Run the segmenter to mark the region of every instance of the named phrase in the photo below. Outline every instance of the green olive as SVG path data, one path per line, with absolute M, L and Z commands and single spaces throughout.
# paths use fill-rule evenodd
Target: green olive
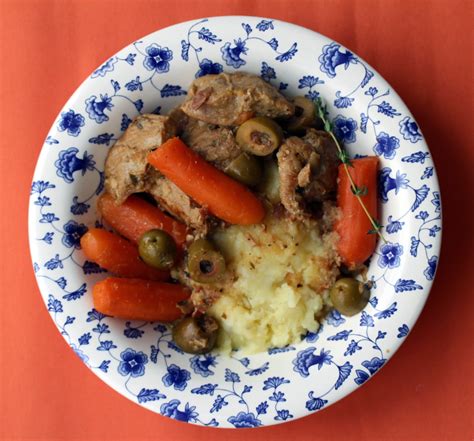
M 348 316 L 352 316 L 362 311 L 367 304 L 370 297 L 370 292 L 365 284 L 353 278 L 342 278 L 337 280 L 330 292 L 330 298 L 334 308 L 344 315 Z
M 205 239 L 198 239 L 190 245 L 188 252 L 188 262 L 187 260 L 188 271 L 192 280 L 201 283 L 213 283 L 221 280 L 225 273 L 226 266 L 224 258 L 220 252 L 215 248 L 211 242 Z
M 264 194 L 269 201 L 273 204 L 277 204 L 280 203 L 280 181 L 278 165 L 276 161 L 272 158 L 264 161 L 263 174 L 263 179 L 258 188 L 259 191 Z
M 270 154 L 277 149 L 280 145 L 283 137 L 283 133 L 281 128 L 276 122 L 269 118 L 265 117 L 255 117 L 244 122 L 238 129 L 236 135 L 236 140 L 242 149 L 257 156 L 265 156 Z
M 177 250 L 176 245 L 172 237 L 164 231 L 159 229 L 152 229 L 143 234 L 140 238 L 138 244 L 138 249 L 140 257 L 146 264 L 159 269 L 170 269 L 175 263 L 177 255 Z
M 245 152 L 244 152 L 232 161 L 225 169 L 226 174 L 238 181 L 246 185 L 251 186 L 257 185 L 261 181 L 262 175 L 262 166 L 260 160 L 256 157 Z
M 319 119 L 316 115 L 316 111 L 315 104 L 309 99 L 303 96 L 299 96 L 294 99 L 295 109 L 295 115 L 288 120 L 286 127 L 288 131 L 293 133 L 303 131 L 307 128 L 311 127 L 318 126 L 318 121 Z
M 174 326 L 172 332 L 173 341 L 185 352 L 195 354 L 201 354 L 209 352 L 213 349 L 216 343 L 219 326 L 216 320 L 205 314 L 199 317 L 188 317 L 183 319 Z

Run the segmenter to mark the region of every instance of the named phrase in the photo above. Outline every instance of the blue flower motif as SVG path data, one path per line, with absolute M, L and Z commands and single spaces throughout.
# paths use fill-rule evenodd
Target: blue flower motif
M 162 47 L 154 43 L 144 49 L 147 55 L 144 60 L 143 64 L 146 69 L 151 71 L 153 70 L 158 73 L 164 73 L 169 72 L 170 62 L 173 58 L 173 54 L 171 50 L 167 47 Z
M 147 355 L 142 352 L 137 352 L 130 348 L 128 348 L 120 354 L 121 361 L 118 367 L 118 372 L 123 376 L 131 375 L 131 377 L 138 377 L 143 375 L 145 371 L 145 365 L 148 361 Z
M 357 123 L 354 119 L 350 118 L 346 118 L 340 115 L 339 115 L 333 120 L 334 132 L 337 138 L 341 141 L 345 143 L 353 143 L 356 139 L 356 135 Z
M 324 351 L 324 349 L 321 350 L 319 355 L 315 354 L 316 348 L 312 347 L 308 347 L 308 348 L 298 353 L 296 359 L 293 360 L 293 364 L 294 366 L 293 370 L 298 373 L 303 377 L 309 376 L 309 368 L 315 364 L 318 368 L 319 371 L 322 368 L 324 364 L 332 364 L 332 358 L 334 358 L 330 355 L 330 351 Z
M 195 412 L 196 406 L 189 406 L 189 403 L 186 403 L 184 411 L 180 411 L 177 407 L 181 404 L 179 400 L 174 399 L 169 402 L 162 404 L 160 408 L 162 415 L 184 422 L 196 422 L 196 417 L 197 419 L 199 413 Z
M 340 45 L 334 42 L 324 46 L 322 54 L 320 55 L 318 59 L 320 63 L 320 70 L 325 73 L 331 78 L 334 78 L 336 74 L 335 70 L 337 66 L 344 65 L 344 68 L 347 69 L 351 63 L 357 63 L 358 61 L 356 57 L 352 53 L 347 50 L 343 52 Z
M 367 360 L 362 362 L 362 366 L 363 366 L 369 371 L 371 375 L 375 374 L 384 364 L 386 360 L 378 357 L 374 357 L 370 360 Z
M 332 326 L 337 327 L 342 324 L 346 321 L 337 310 L 336 311 L 335 309 L 331 311 L 327 317 L 327 323 Z
M 390 269 L 397 268 L 400 264 L 400 257 L 403 253 L 403 246 L 395 243 L 385 243 L 381 248 L 381 253 L 378 260 L 378 264 L 380 268 L 384 268 L 388 267 Z
M 87 364 L 89 359 L 89 357 L 78 347 L 74 344 L 70 344 L 71 347 L 76 354 L 83 362 Z
M 387 159 L 393 159 L 396 153 L 395 150 L 399 148 L 399 139 L 393 136 L 391 136 L 385 132 L 380 132 L 376 138 L 377 142 L 373 149 L 378 156 L 382 156 Z
M 398 194 L 398 190 L 407 188 L 409 181 L 406 177 L 406 174 L 402 174 L 398 170 L 394 179 L 389 175 L 392 171 L 390 167 L 385 167 L 379 172 L 378 181 L 378 187 L 379 195 L 380 199 L 384 202 L 388 202 L 388 194 L 391 190 L 395 190 L 395 194 Z
M 61 115 L 58 128 L 59 131 L 67 131 L 68 134 L 72 136 L 77 137 L 81 131 L 80 128 L 84 126 L 85 122 L 85 118 L 81 114 L 73 112 L 75 111 L 71 109 L 67 112 L 62 112 Z
M 222 72 L 223 72 L 223 68 L 222 64 L 215 62 L 217 63 L 215 63 L 210 60 L 206 58 L 204 58 L 199 64 L 199 68 L 200 68 L 196 74 L 195 75 L 196 78 L 206 75 L 213 74 L 218 74 Z
M 210 370 L 211 365 L 212 367 L 217 366 L 216 357 L 208 354 L 201 357 L 201 356 L 197 355 L 191 358 L 190 361 L 191 367 L 194 371 L 196 373 L 204 377 L 207 377 L 214 374 L 214 372 Z
M 422 139 L 422 136 L 419 130 L 417 123 L 408 116 L 407 116 L 399 122 L 400 132 L 405 140 L 409 140 L 411 143 L 415 143 Z
M 245 41 L 243 41 L 239 38 L 238 40 L 234 40 L 235 47 L 232 47 L 230 42 L 226 42 L 221 48 L 222 56 L 227 65 L 231 66 L 237 69 L 247 62 L 241 58 L 241 54 L 247 54 L 248 49 L 246 48 Z
M 287 410 L 283 410 L 283 409 L 281 410 L 277 410 L 277 415 L 274 419 L 278 421 L 285 421 L 290 418 L 293 418 L 293 415 Z
M 60 151 L 57 159 L 54 164 L 57 169 L 56 173 L 68 183 L 74 182 L 73 173 L 80 170 L 83 176 L 87 170 L 94 170 L 95 162 L 93 159 L 93 155 L 88 155 L 86 150 L 80 159 L 76 154 L 80 151 L 75 147 L 71 147 L 66 150 Z
M 424 270 L 424 274 L 428 281 L 429 280 L 433 280 L 435 275 L 436 270 L 438 261 L 438 257 L 436 256 L 432 256 L 428 261 L 428 267 Z
M 110 97 L 106 94 L 100 94 L 100 101 L 96 95 L 93 95 L 86 99 L 85 103 L 86 105 L 86 111 L 90 118 L 94 120 L 100 124 L 104 122 L 109 120 L 109 117 L 105 114 L 105 110 L 111 110 L 113 107 L 112 101 L 112 97 Z
M 107 72 L 110 72 L 114 70 L 114 66 L 118 61 L 117 57 L 112 57 L 105 63 L 97 69 L 92 73 L 91 78 L 101 77 L 105 76 Z
M 234 425 L 234 427 L 239 428 L 248 428 L 261 426 L 261 422 L 252 412 L 246 413 L 242 411 L 235 416 L 229 417 L 227 421 Z
M 163 376 L 162 380 L 164 384 L 168 387 L 173 386 L 177 390 L 181 391 L 185 389 L 187 385 L 187 381 L 191 378 L 190 372 L 184 369 L 180 369 L 178 365 L 172 364 L 167 369 L 168 373 Z
M 83 224 L 79 224 L 71 219 L 65 224 L 63 228 L 65 233 L 62 239 L 62 243 L 69 248 L 73 247 L 79 250 L 80 246 L 80 240 L 83 235 L 87 232 L 88 228 Z

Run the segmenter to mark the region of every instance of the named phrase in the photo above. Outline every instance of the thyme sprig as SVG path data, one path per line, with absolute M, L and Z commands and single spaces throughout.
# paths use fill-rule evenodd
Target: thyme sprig
M 337 138 L 334 134 L 332 125 L 328 118 L 328 114 L 327 109 L 321 98 L 317 97 L 316 104 L 317 114 L 324 124 L 324 130 L 328 132 L 334 141 L 338 150 L 340 159 L 350 182 L 352 192 L 359 202 L 362 208 L 372 225 L 373 229 L 369 230 L 367 234 L 378 234 L 378 235 L 384 243 L 388 243 L 381 232 L 382 226 L 377 219 L 373 218 L 361 198 L 361 196 L 367 195 L 368 191 L 367 186 L 359 187 L 354 182 L 348 167 L 354 167 L 348 154 L 339 142 Z

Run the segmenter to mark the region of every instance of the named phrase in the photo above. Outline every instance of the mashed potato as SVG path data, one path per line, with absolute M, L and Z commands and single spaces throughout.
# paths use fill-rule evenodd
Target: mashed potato
M 225 256 L 228 268 L 233 276 L 220 298 L 214 304 L 208 312 L 220 322 L 222 332 L 219 338 L 219 347 L 224 352 L 228 352 L 232 349 L 239 349 L 248 354 L 264 351 L 271 347 L 280 347 L 299 341 L 307 331 L 315 332 L 319 326 L 317 316 L 322 314 L 328 295 L 328 290 L 334 282 L 338 273 L 336 252 L 334 247 L 335 233 L 321 235 L 316 221 L 305 224 L 290 222 L 287 218 L 278 219 L 274 218 L 267 221 L 265 225 L 235 226 L 220 230 L 213 235 L 216 244 Z

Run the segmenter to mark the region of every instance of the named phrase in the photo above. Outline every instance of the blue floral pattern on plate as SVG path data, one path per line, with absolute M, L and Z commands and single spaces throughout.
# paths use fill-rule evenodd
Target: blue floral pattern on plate
M 108 384 L 138 404 L 173 419 L 208 426 L 243 428 L 281 423 L 324 408 L 363 384 L 381 368 L 410 332 L 426 299 L 438 265 L 441 233 L 441 200 L 433 162 L 420 130 L 412 115 L 385 81 L 373 72 L 372 68 L 350 51 L 320 35 L 284 22 L 256 17 L 218 17 L 183 23 L 157 32 L 135 42 L 102 64 L 66 104 L 46 138 L 31 187 L 29 222 L 33 268 L 47 308 L 59 331 L 79 358 Z M 344 317 L 336 311 L 330 312 L 317 332 L 305 335 L 301 343 L 245 357 L 237 352 L 227 356 L 217 354 L 197 355 L 184 354 L 173 342 L 169 328 L 163 324 L 115 320 L 93 309 L 90 292 L 94 283 L 106 276 L 106 271 L 84 257 L 80 248 L 80 238 L 90 226 L 103 227 L 94 207 L 104 185 L 104 161 L 109 149 L 139 112 L 166 113 L 182 100 L 191 81 L 199 76 L 235 70 L 252 71 L 290 96 L 304 95 L 311 99 L 324 98 L 336 132 L 352 156 L 379 155 L 381 164 L 378 180 L 383 231 L 388 243 L 379 243 L 370 265 L 368 275 L 373 285 L 372 296 L 364 312 L 353 317 Z

